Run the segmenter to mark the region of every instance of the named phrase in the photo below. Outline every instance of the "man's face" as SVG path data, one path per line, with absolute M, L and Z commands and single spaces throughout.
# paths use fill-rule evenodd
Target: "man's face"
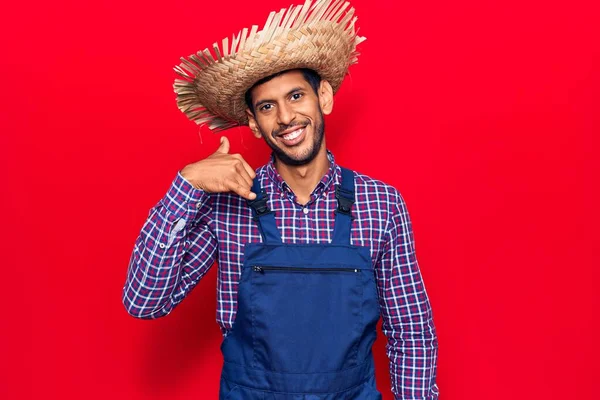
M 260 134 L 271 148 L 279 160 L 288 165 L 300 165 L 307 164 L 315 158 L 322 146 L 324 134 L 324 122 L 323 113 L 318 96 L 299 70 L 293 70 L 278 76 L 252 89 L 252 100 L 255 112 L 253 117 L 249 111 L 250 126 L 256 135 Z

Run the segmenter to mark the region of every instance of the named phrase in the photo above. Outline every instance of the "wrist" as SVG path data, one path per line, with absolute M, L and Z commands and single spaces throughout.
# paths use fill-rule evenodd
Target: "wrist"
M 179 175 L 188 183 L 194 188 L 196 189 L 203 190 L 203 185 L 196 179 L 192 178 L 193 175 L 191 165 L 188 165 L 181 170 L 179 171 Z
M 203 190 L 194 188 L 188 181 L 183 178 L 179 170 L 166 194 L 160 201 L 164 207 L 168 210 L 172 220 L 176 220 L 182 218 L 186 220 L 193 220 L 200 209 L 206 206 L 209 199 L 208 193 Z

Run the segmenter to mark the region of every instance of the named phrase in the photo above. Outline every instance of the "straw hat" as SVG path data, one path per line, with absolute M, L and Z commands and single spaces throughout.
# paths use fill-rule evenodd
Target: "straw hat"
M 248 125 L 244 95 L 246 91 L 262 78 L 284 70 L 299 68 L 310 68 L 331 83 L 334 93 L 338 90 L 351 64 L 357 63 L 358 54 L 355 47 L 366 38 L 357 36 L 354 27 L 356 19 L 353 8 L 343 0 L 318 0 L 314 3 L 308 0 L 302 5 L 292 6 L 270 14 L 262 30 L 255 25 L 249 31 L 246 27 L 233 37 L 230 44 L 228 38 L 223 38 L 221 48 L 217 43 L 213 43 L 214 56 L 208 48 L 181 59 L 181 64 L 173 68 L 184 79 L 175 79 L 174 87 L 178 108 L 199 125 L 207 124 L 212 131 L 219 131 L 241 125 Z

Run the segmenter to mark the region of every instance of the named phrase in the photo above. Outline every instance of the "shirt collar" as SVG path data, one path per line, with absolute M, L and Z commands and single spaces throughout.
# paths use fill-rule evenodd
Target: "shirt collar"
M 328 161 L 329 159 L 329 167 L 327 171 L 318 183 L 311 194 L 316 197 L 328 190 L 332 184 L 334 184 L 339 180 L 338 175 L 340 174 L 339 167 L 335 162 L 335 158 L 332 152 L 328 150 L 326 150 Z M 292 193 L 291 187 L 286 183 L 275 168 L 275 157 L 274 152 L 271 152 L 270 159 L 267 165 L 267 175 L 276 188 L 281 192 L 287 192 Z

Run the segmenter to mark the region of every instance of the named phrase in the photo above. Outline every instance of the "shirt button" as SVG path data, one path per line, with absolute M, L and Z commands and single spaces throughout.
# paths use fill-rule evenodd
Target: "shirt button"
M 280 197 L 284 197 L 284 193 L 282 192 L 280 195 Z
M 202 204 L 201 203 L 197 203 L 196 206 L 196 208 L 200 209 L 202 206 Z
M 160 243 L 159 246 L 162 250 L 163 249 L 165 248 L 165 244 L 164 243 Z
M 308 214 L 309 211 L 308 208 L 303 208 L 303 212 L 304 214 Z

